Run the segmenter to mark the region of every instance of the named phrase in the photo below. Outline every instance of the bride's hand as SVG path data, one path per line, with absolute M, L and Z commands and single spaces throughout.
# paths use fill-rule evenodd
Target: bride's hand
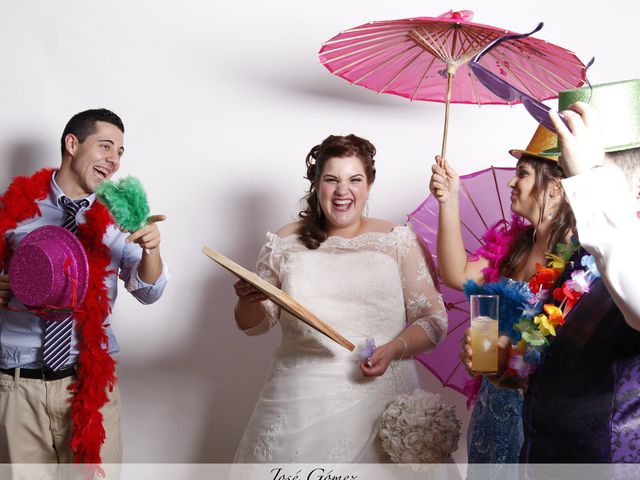
M 400 343 L 392 341 L 377 348 L 374 351 L 367 362 L 360 362 L 360 367 L 362 372 L 365 377 L 372 377 L 384 375 L 392 360 L 398 356 L 397 347 L 394 343 Z
M 244 280 L 238 280 L 234 285 L 235 292 L 239 299 L 241 301 L 249 303 L 258 303 L 269 298 L 263 293 Z

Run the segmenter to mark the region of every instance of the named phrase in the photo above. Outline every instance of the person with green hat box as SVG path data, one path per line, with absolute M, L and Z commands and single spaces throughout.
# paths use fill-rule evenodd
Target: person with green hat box
M 640 217 L 640 101 L 640 79 L 621 83 L 610 86 L 629 94 L 633 99 L 629 106 L 620 112 L 624 117 L 620 118 L 615 108 L 595 110 L 591 105 L 578 101 L 565 114 L 571 130 L 555 117 L 556 129 L 561 133 L 562 149 L 561 165 L 568 179 L 563 181 L 577 219 L 581 243 L 594 255 L 603 279 L 615 302 L 622 311 L 628 324 L 640 331 L 640 283 L 635 280 L 637 272 L 630 267 L 640 264 L 640 251 L 635 247 L 640 231 L 640 222 L 634 220 Z
M 631 80 L 560 92 L 559 107 L 566 120 L 566 126 L 555 111 L 550 114 L 559 138 L 559 147 L 543 152 L 551 155 L 561 153 L 560 164 L 567 177 L 562 183 L 576 218 L 577 231 L 582 246 L 592 255 L 600 275 L 584 292 L 574 308 L 568 313 L 541 359 L 538 369 L 529 379 L 523 414 L 525 438 L 520 461 L 530 463 L 640 463 L 640 450 L 635 445 L 640 437 L 640 285 L 635 278 L 640 261 L 637 243 L 640 236 L 639 204 L 640 192 L 640 80 Z

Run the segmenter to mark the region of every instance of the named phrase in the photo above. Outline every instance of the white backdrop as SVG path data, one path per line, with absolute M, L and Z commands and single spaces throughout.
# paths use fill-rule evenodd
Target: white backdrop
M 575 51 L 582 60 L 597 56 L 589 75 L 593 84 L 639 76 L 635 1 L 627 0 L 604 5 L 581 1 L 430 1 L 326 0 L 318 2 L 292 0 L 223 2 L 189 0 L 173 1 L 3 0 L 0 4 L 0 185 L 3 191 L 12 176 L 59 163 L 59 137 L 68 117 L 81 110 L 104 106 L 117 112 L 124 120 L 126 153 L 119 173 L 136 175 L 144 181 L 154 213 L 165 213 L 162 250 L 173 276 L 163 298 L 153 306 L 142 307 L 125 293 L 118 299 L 113 323 L 122 347 L 118 369 L 124 396 L 125 461 L 132 462 L 230 462 L 270 364 L 270 353 L 278 341 L 278 329 L 260 338 L 247 338 L 236 330 L 232 316 L 234 279 L 199 252 L 206 243 L 251 269 L 266 232 L 294 219 L 305 188 L 304 158 L 309 149 L 331 133 L 362 135 L 377 146 L 378 179 L 372 193 L 370 215 L 401 222 L 426 196 L 430 162 L 440 147 L 443 106 L 374 93 L 330 75 L 315 57 L 321 43 L 341 30 L 372 20 L 438 15 L 448 10 L 473 9 L 476 21 L 525 32 L 542 20 L 546 26 L 537 36 Z M 461 174 L 491 165 L 514 165 L 506 150 L 525 147 L 536 126 L 521 107 L 452 106 L 448 155 Z M 458 406 L 458 415 L 467 423 L 468 415 L 461 396 L 447 389 L 441 392 Z M 438 383 L 424 371 L 426 388 L 441 393 Z M 463 441 L 457 459 L 466 459 Z

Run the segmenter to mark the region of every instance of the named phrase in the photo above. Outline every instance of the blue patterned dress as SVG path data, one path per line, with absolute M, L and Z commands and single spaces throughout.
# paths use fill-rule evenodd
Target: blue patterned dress
M 517 463 L 523 441 L 522 413 L 523 397 L 518 391 L 496 388 L 487 379 L 483 378 L 478 397 L 474 405 L 467 434 L 468 463 L 491 463 L 496 464 Z
M 495 464 L 491 469 L 482 468 L 480 477 L 487 478 L 487 475 L 495 476 L 501 473 L 500 478 L 509 478 L 510 471 L 506 464 L 517 464 L 523 442 L 523 426 L 522 417 L 523 395 L 516 390 L 497 388 L 483 377 L 478 397 L 474 405 L 467 433 L 468 464 Z M 514 339 L 516 335 L 513 327 L 516 318 L 520 318 L 522 302 L 531 294 L 526 287 L 526 282 L 517 282 L 503 277 L 499 282 L 493 282 L 479 285 L 471 281 L 464 285 L 465 294 L 496 294 L 500 296 L 499 327 L 501 335 L 505 334 Z M 468 477 L 474 478 L 473 469 L 469 468 Z

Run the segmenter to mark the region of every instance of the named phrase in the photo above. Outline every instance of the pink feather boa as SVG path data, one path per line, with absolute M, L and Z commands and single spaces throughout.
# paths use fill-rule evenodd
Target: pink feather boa
M 529 227 L 525 220 L 521 217 L 513 214 L 510 223 L 503 219 L 492 226 L 482 237 L 483 245 L 474 254 L 484 257 L 489 261 L 489 265 L 482 271 L 487 283 L 499 281 L 501 277 L 500 270 L 501 263 L 509 251 L 510 247 L 515 239 L 519 236 L 521 232 Z

